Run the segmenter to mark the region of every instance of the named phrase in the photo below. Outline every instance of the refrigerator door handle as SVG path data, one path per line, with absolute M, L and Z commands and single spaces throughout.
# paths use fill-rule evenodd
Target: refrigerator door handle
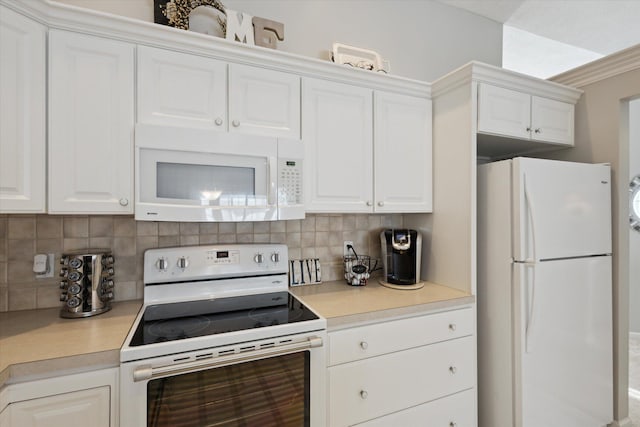
M 524 262 L 531 263 L 537 261 L 536 254 L 536 243 L 535 222 L 534 218 L 535 218 L 533 205 L 531 197 L 527 187 L 526 174 L 523 174 L 523 180 L 524 192 L 526 208 L 526 214 L 530 220 L 531 235 L 532 247 L 532 257 L 527 258 Z
M 535 292 L 536 288 L 535 283 L 536 272 L 535 265 L 531 263 L 525 263 L 524 278 L 524 289 L 526 301 L 526 309 L 527 307 L 525 323 L 525 352 L 530 354 L 533 350 L 532 335 L 535 322 Z M 529 280 L 528 268 L 531 272 L 531 280 Z

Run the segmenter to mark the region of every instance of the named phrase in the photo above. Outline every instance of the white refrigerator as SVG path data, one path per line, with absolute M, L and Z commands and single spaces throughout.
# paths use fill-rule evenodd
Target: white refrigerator
M 603 427 L 613 420 L 612 267 L 610 166 L 606 164 L 588 164 L 526 158 L 517 158 L 478 166 L 478 391 L 480 427 Z

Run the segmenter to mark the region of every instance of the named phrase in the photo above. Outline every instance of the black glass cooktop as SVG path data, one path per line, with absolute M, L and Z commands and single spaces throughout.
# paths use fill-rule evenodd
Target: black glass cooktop
M 292 295 L 285 291 L 273 293 L 187 302 L 153 305 L 147 307 L 131 341 L 130 346 L 137 346 L 237 331 L 318 319 L 316 315 Z

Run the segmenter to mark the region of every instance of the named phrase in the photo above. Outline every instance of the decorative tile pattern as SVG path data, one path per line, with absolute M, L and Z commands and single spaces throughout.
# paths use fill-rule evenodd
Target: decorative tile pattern
M 379 234 L 382 228 L 403 226 L 403 215 L 331 214 L 310 214 L 303 220 L 245 223 L 136 222 L 132 216 L 86 215 L 53 216 L 49 215 L 0 215 L 0 311 L 9 311 L 60 306 L 57 274 L 61 255 L 68 251 L 101 248 L 112 249 L 115 259 L 115 300 L 141 299 L 143 295 L 143 259 L 145 250 L 160 247 L 238 243 L 282 243 L 288 245 L 291 258 L 321 258 L 324 281 L 342 279 L 342 246 L 344 240 L 351 240 L 359 254 L 380 257 Z M 53 253 L 55 257 L 54 278 L 36 279 L 32 270 L 33 256 L 38 253 Z

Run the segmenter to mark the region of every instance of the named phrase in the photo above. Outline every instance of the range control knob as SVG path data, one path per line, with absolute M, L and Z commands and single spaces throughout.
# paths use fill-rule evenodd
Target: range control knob
M 187 268 L 189 264 L 189 260 L 185 257 L 184 256 L 177 259 L 177 266 L 182 269 L 183 269 Z
M 67 282 L 65 281 L 61 281 L 59 285 L 60 289 L 66 289 L 67 285 Z
M 162 271 L 166 271 L 168 268 L 168 259 L 163 257 L 159 258 L 158 258 L 155 264 L 158 270 Z
M 254 257 L 254 261 L 259 264 L 260 264 L 264 262 L 264 255 L 261 253 L 257 253 Z
M 60 271 L 60 277 L 66 277 L 68 273 L 68 272 L 67 268 L 62 268 Z
M 271 261 L 275 263 L 278 263 L 280 260 L 280 256 L 278 252 L 275 252 L 271 254 Z

